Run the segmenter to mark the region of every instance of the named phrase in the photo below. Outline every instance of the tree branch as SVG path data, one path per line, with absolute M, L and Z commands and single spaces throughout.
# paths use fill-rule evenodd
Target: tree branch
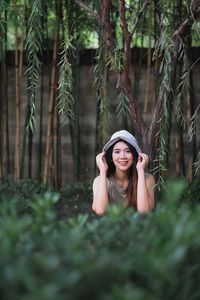
M 120 17 L 122 30 L 126 41 L 131 39 L 132 38 L 132 34 L 128 31 L 128 26 L 126 21 L 125 12 L 125 1 L 123 0 L 119 0 L 119 15 Z
M 176 65 L 181 41 L 187 36 L 190 31 L 193 24 L 198 17 L 200 17 L 200 0 L 195 0 L 191 2 L 190 11 L 188 15 L 173 34 L 172 39 L 174 46 L 175 53 L 173 58 L 172 59 L 172 64 L 171 79 L 172 85 L 173 87 L 173 82 L 175 82 L 176 70 Z M 159 99 L 154 111 L 154 112 L 150 128 L 149 129 L 148 136 L 149 144 L 151 144 L 155 143 L 155 138 L 158 134 L 159 130 L 159 120 L 161 116 L 163 109 L 162 99 Z M 173 97 L 170 91 L 168 96 L 170 103 L 173 99 Z M 151 145 L 150 148 L 152 148 Z
M 131 34 L 133 35 L 137 27 L 141 17 L 143 13 L 143 12 L 146 8 L 151 2 L 151 0 L 145 0 L 141 8 L 136 15 L 137 17 L 133 26 L 133 29 Z
M 181 40 L 182 40 L 187 36 L 190 31 L 192 26 L 196 19 L 198 19 L 200 16 L 200 0 L 193 0 L 191 4 L 189 13 L 188 15 L 182 23 L 177 29 L 174 33 L 172 37 L 173 42 L 176 53 L 176 55 L 178 55 L 178 51 Z
M 103 0 L 102 3 L 102 7 L 101 22 L 102 32 L 102 36 L 110 51 L 115 47 L 115 42 L 114 38 L 113 29 L 110 20 L 111 0 Z

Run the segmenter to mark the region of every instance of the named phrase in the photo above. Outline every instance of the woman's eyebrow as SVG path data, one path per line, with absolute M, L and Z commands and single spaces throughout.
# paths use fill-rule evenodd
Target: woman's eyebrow
M 118 148 L 114 148 L 113 151 L 118 150 L 130 150 L 128 147 L 126 148 L 122 148 L 124 149 Z

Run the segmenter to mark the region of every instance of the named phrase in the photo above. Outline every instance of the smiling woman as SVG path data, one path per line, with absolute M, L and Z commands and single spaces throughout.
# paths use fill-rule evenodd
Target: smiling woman
M 145 172 L 149 162 L 149 158 L 148 155 L 142 152 L 134 136 L 125 130 L 121 130 L 114 133 L 104 147 L 102 152 L 97 155 L 96 161 L 100 174 L 94 179 L 93 186 L 93 201 L 92 208 L 98 215 L 102 215 L 105 213 L 108 203 L 120 203 L 133 208 L 137 211 L 144 212 L 151 211 L 154 207 L 154 196 L 155 178 L 150 174 Z

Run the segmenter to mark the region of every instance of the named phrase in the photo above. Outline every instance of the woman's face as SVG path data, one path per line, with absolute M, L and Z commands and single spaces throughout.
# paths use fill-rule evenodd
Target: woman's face
M 132 166 L 134 158 L 132 153 L 130 149 L 126 143 L 122 141 L 118 141 L 114 146 L 112 154 L 112 159 L 114 164 L 116 168 L 116 170 L 126 171 Z

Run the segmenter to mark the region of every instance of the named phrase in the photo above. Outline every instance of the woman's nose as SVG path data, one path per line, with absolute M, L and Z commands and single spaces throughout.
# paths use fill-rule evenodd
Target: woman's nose
M 124 151 L 122 151 L 120 156 L 121 158 L 125 158 L 126 156 Z

